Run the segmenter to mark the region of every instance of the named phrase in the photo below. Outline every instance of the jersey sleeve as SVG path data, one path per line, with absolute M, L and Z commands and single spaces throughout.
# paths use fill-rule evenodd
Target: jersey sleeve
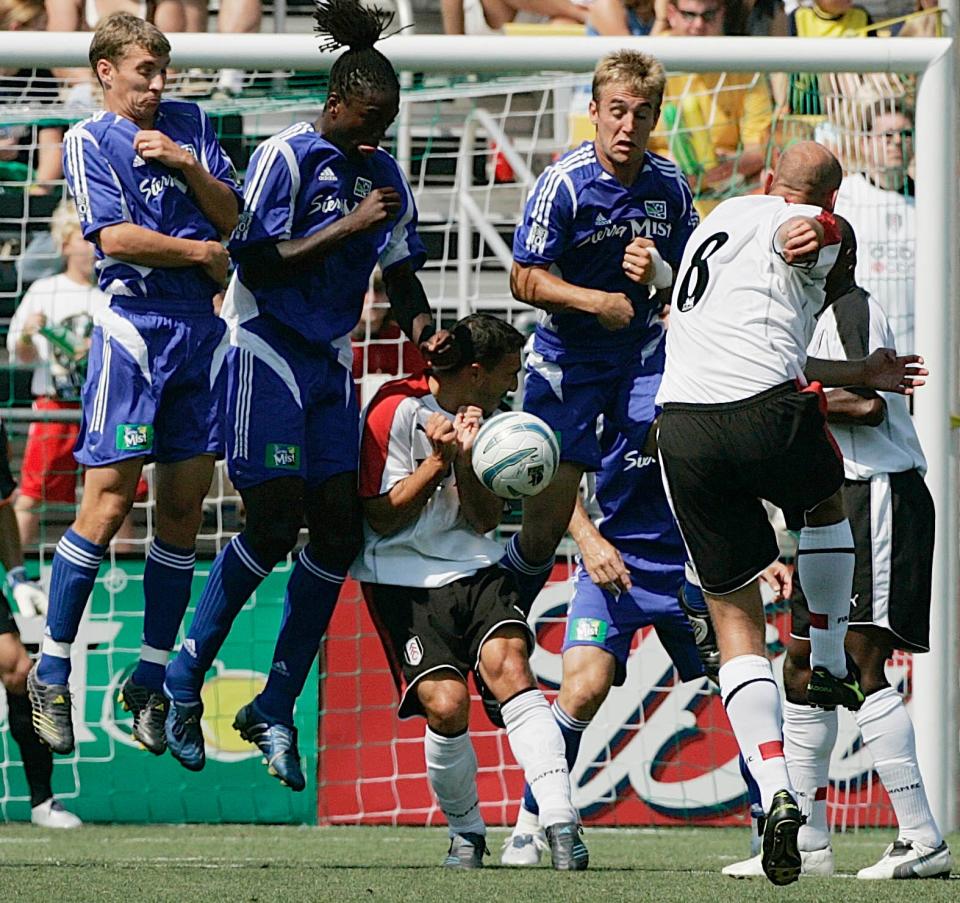
M 203 110 L 199 110 L 201 130 L 201 165 L 216 179 L 229 187 L 237 199 L 238 209 L 242 210 L 244 201 L 234 165 L 220 144 L 214 128 L 207 115 Z
M 515 233 L 513 248 L 514 261 L 523 265 L 546 265 L 554 262 L 565 250 L 570 240 L 576 209 L 574 190 L 570 177 L 556 166 L 550 166 L 542 173 L 527 201 L 522 219 Z
M 396 171 L 400 186 L 400 192 L 403 199 L 400 215 L 394 227 L 388 236 L 385 244 L 379 255 L 379 263 L 384 274 L 404 263 L 409 263 L 414 270 L 420 269 L 426 261 L 426 250 L 417 232 L 418 214 L 414 197 L 407 180 L 397 167 Z
M 232 251 L 249 244 L 268 241 L 276 242 L 291 238 L 296 198 L 299 187 L 299 179 L 295 164 L 291 165 L 292 149 L 278 141 L 267 141 L 256 150 L 251 160 L 244 191 L 244 207 L 229 243 L 228 247 Z
M 63 150 L 63 166 L 69 188 L 75 202 L 84 238 L 90 239 L 102 228 L 128 221 L 119 180 L 94 137 L 81 126 L 76 126 L 66 134 Z
M 416 427 L 416 403 L 406 395 L 385 393 L 376 395 L 365 414 L 361 435 L 359 477 L 359 496 L 363 499 L 377 497 L 386 493 L 398 482 L 411 474 L 416 467 L 413 444 Z

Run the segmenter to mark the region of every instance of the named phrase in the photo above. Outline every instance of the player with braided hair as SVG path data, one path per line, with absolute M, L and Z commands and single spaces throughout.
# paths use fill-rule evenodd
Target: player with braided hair
M 236 265 L 222 312 L 232 332 L 228 368 L 228 463 L 246 508 L 246 527 L 216 558 L 184 646 L 168 669 L 165 689 L 172 702 L 166 725 L 170 751 L 187 769 L 200 770 L 204 764 L 200 693 L 203 679 L 241 607 L 276 564 L 295 548 L 304 519 L 310 534 L 288 581 L 284 613 L 269 679 L 263 691 L 237 714 L 234 727 L 264 753 L 270 772 L 294 790 L 305 789 L 292 714 L 336 602 L 347 570 L 362 545 L 361 510 L 357 495 L 359 413 L 351 373 L 350 333 L 358 322 L 370 274 L 379 262 L 395 319 L 435 367 L 448 364 L 454 349 L 448 333 L 434 331 L 432 314 L 416 272 L 427 256 L 416 231 L 417 213 L 412 192 L 396 161 L 379 146 L 399 110 L 399 81 L 389 61 L 374 48 L 393 18 L 381 10 L 363 8 L 357 0 L 318 0 L 315 17 L 323 51 L 348 47 L 331 68 L 328 98 L 316 123 L 299 122 L 263 143 L 251 158 L 245 190 L 246 207 L 228 246 Z

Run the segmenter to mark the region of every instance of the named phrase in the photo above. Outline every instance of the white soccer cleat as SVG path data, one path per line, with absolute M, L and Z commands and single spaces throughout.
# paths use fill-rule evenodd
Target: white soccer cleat
M 935 848 L 925 846 L 917 842 L 903 841 L 899 839 L 888 846 L 880 860 L 872 866 L 860 870 L 857 874 L 857 879 L 874 880 L 936 878 L 949 878 L 953 865 L 952 855 L 945 841 Z
M 83 823 L 79 817 L 65 809 L 60 802 L 52 797 L 46 801 L 32 808 L 31 815 L 31 823 L 40 827 L 62 829 L 72 829 L 81 827 Z
M 801 877 L 831 877 L 834 873 L 834 858 L 831 846 L 814 851 L 800 851 L 801 857 Z M 734 878 L 766 877 L 762 867 L 762 855 L 757 855 L 749 859 L 727 865 L 722 870 L 722 874 Z
M 534 833 L 513 833 L 505 839 L 502 849 L 501 860 L 502 865 L 522 867 L 529 867 L 539 865 L 543 851 L 549 849 L 543 829 Z

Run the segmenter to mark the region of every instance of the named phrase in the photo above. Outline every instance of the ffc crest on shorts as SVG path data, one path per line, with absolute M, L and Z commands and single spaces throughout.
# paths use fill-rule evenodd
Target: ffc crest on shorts
M 404 656 L 409 665 L 416 666 L 422 661 L 423 655 L 423 647 L 419 637 L 415 636 L 408 640 L 404 647 Z

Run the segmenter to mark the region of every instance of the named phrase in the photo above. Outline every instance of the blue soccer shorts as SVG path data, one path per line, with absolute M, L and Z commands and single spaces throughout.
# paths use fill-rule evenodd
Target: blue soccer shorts
M 638 574 L 631 573 L 633 587 L 629 593 L 616 594 L 593 583 L 583 566 L 577 568 L 574 596 L 568 608 L 566 632 L 562 651 L 577 646 L 593 646 L 609 652 L 616 661 L 614 685 L 619 686 L 625 682 L 627 661 L 634 636 L 639 629 L 652 625 L 662 645 L 673 661 L 681 681 L 691 680 L 704 675 L 691 626 L 679 606 L 676 594 L 653 593 L 641 587 Z M 683 583 L 683 565 L 677 568 L 677 587 Z
M 101 466 L 144 455 L 160 463 L 176 463 L 205 453 L 223 457 L 222 413 L 225 384 L 225 362 L 229 346 L 225 322 L 211 313 L 172 317 L 127 309 L 116 301 L 100 315 L 92 336 L 86 381 L 82 393 L 82 421 L 74 456 L 81 465 Z
M 289 476 L 299 477 L 315 487 L 337 474 L 357 471 L 359 458 L 359 409 L 351 371 L 330 348 L 320 352 L 286 340 L 264 328 L 255 333 L 242 326 L 237 331 L 228 361 L 227 408 L 228 469 L 233 483 L 241 489 Z

